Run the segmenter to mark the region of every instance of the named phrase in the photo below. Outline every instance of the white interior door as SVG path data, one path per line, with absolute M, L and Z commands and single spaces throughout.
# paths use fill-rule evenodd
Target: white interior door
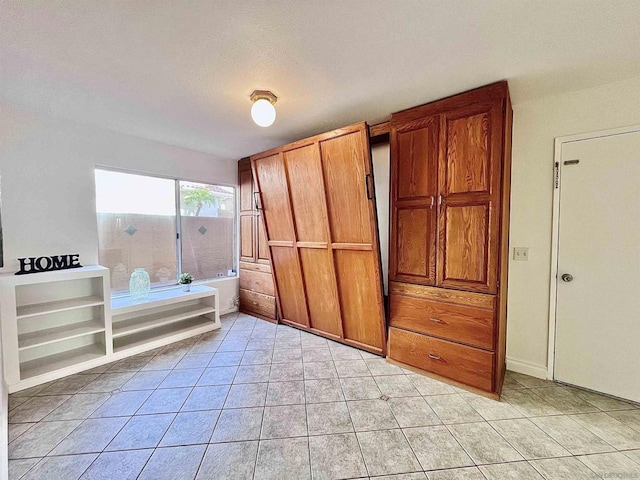
M 571 142 L 562 145 L 561 166 L 556 323 L 555 379 L 560 381 L 623 398 L 640 402 L 640 131 Z

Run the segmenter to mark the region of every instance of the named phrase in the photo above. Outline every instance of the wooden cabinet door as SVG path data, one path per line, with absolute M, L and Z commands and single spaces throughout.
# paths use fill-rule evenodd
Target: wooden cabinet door
M 255 208 L 254 203 L 254 187 L 251 169 L 250 168 L 250 164 L 244 165 L 245 164 L 239 166 L 239 173 L 238 171 L 240 190 L 240 213 L 253 213 Z
M 437 218 L 435 204 L 438 189 L 437 178 L 439 150 L 439 116 L 434 116 L 422 119 L 395 123 L 392 118 L 390 136 L 392 165 L 391 170 L 392 183 L 391 188 L 391 209 L 390 270 L 389 275 L 391 280 L 428 285 L 435 285 L 436 277 L 436 240 Z
M 250 163 L 245 160 L 240 161 L 238 174 L 239 178 L 239 197 L 240 209 L 239 213 L 240 247 L 240 260 L 247 262 L 256 262 L 255 224 L 254 187 Z
M 257 185 L 260 196 L 262 213 L 264 220 L 273 267 L 273 273 L 278 292 L 280 312 L 282 320 L 304 327 L 309 327 L 308 310 L 301 266 L 296 244 L 295 231 L 284 162 L 282 153 L 276 153 L 269 156 L 252 161 Z
M 439 228 L 437 282 L 439 286 L 486 293 L 496 293 L 498 264 L 500 187 L 503 129 L 502 100 L 493 100 L 448 111 L 441 116 L 441 142 L 443 153 L 439 167 L 439 195 L 438 202 Z
M 341 308 L 344 339 L 355 345 L 381 353 L 386 352 L 386 335 L 379 250 L 379 245 L 374 187 L 367 124 L 360 124 L 355 126 L 339 130 L 321 139 L 319 143 L 321 153 L 329 220 L 328 224 Z
M 258 263 L 269 264 L 269 250 L 263 218 L 261 214 L 257 214 L 255 218 L 256 240 L 256 259 Z
M 290 144 L 252 157 L 252 163 L 262 202 L 262 208 L 282 321 L 378 353 L 384 353 L 386 341 L 380 262 L 367 125 L 362 123 Z

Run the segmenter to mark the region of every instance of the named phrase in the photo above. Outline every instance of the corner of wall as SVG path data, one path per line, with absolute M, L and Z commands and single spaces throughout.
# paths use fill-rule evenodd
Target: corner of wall
M 547 375 L 547 367 L 544 365 L 540 365 L 508 357 L 506 359 L 507 369 L 514 372 L 523 374 L 546 380 L 548 376 Z

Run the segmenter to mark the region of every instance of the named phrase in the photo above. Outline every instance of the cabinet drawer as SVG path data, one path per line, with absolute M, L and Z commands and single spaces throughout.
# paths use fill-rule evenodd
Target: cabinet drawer
M 240 271 L 247 270 L 267 273 L 271 274 L 271 268 L 269 264 L 246 262 L 240 261 Z
M 241 269 L 240 272 L 239 284 L 241 289 L 249 290 L 271 296 L 275 296 L 274 288 L 274 284 L 272 276 L 270 273 L 263 273 L 263 272 Z
M 240 311 L 249 313 L 252 312 L 274 319 L 276 318 L 276 304 L 275 297 L 262 294 L 247 290 L 240 289 Z
M 493 391 L 493 376 L 494 354 L 486 351 L 391 327 L 389 331 L 389 358 L 486 391 Z
M 443 338 L 491 350 L 494 348 L 494 311 L 466 306 L 433 301 L 424 299 L 392 294 L 390 298 L 390 325 L 397 327 Z

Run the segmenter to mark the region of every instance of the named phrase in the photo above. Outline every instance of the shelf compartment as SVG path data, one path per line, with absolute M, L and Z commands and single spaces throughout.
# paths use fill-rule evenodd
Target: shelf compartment
M 83 308 L 104 305 L 104 300 L 99 296 L 94 295 L 84 297 L 67 299 L 20 306 L 17 307 L 17 320 L 25 318 L 72 310 Z
M 37 347 L 74 338 L 87 335 L 103 332 L 105 331 L 104 323 L 97 320 L 89 320 L 91 321 L 80 322 L 73 324 L 63 325 L 59 327 L 46 329 L 20 334 L 18 337 L 19 351 Z
M 139 301 L 134 301 L 129 297 L 117 297 L 111 299 L 111 306 L 113 315 L 121 315 L 170 305 L 177 304 L 209 297 L 213 299 L 217 289 L 202 285 L 193 285 L 190 292 L 184 292 L 179 288 L 174 288 L 156 291 L 151 292 L 147 300 Z
M 151 330 L 192 318 L 214 313 L 215 309 L 213 307 L 202 304 L 196 304 L 154 313 L 130 319 L 118 321 L 114 315 L 113 330 L 113 339 L 142 332 L 147 330 Z
M 45 356 L 21 363 L 20 366 L 20 375 L 23 380 L 79 364 L 105 356 L 105 347 L 101 344 L 91 344 L 82 347 L 50 355 Z
M 213 322 L 211 319 L 201 316 L 184 319 L 177 325 L 165 324 L 154 329 L 144 330 L 130 335 L 114 338 L 114 352 L 117 353 L 145 345 L 153 344 L 153 348 L 159 345 L 170 343 L 168 339 L 201 329 L 206 330 Z

